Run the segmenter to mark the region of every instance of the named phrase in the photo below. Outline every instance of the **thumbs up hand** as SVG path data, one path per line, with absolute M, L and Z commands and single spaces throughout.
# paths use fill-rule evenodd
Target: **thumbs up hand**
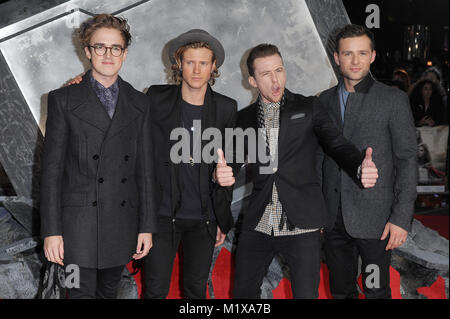
M 235 179 L 233 175 L 233 172 L 231 167 L 227 165 L 222 148 L 217 150 L 218 158 L 218 162 L 215 169 L 213 173 L 213 178 L 219 185 L 223 187 L 227 186 L 231 186 L 235 183 Z
M 366 154 L 361 166 L 361 175 L 360 179 L 362 184 L 364 188 L 369 188 L 374 187 L 378 178 L 378 170 L 375 164 L 372 160 L 372 156 L 373 150 L 371 147 L 367 147 Z

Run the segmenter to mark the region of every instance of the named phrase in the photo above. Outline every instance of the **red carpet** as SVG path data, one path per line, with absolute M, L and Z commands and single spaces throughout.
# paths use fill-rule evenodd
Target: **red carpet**
M 234 269 L 234 256 L 227 250 L 223 248 L 220 253 L 213 270 L 212 279 L 215 296 L 218 299 L 230 299 L 233 287 Z M 439 232 L 440 234 L 448 239 L 449 229 L 449 216 L 421 216 L 414 216 L 426 226 Z M 435 283 L 429 287 L 424 287 L 417 289 L 419 293 L 430 299 L 446 299 L 445 292 L 445 283 L 443 277 L 438 277 Z M 170 289 L 168 299 L 178 299 L 182 298 L 181 292 L 182 288 L 180 282 L 180 272 L 179 256 L 177 255 L 174 264 Z M 319 299 L 328 299 L 332 298 L 329 288 L 329 277 L 328 270 L 325 264 L 321 264 L 321 280 L 319 286 Z M 292 299 L 291 286 L 289 280 L 284 277 L 280 282 L 277 288 L 272 291 L 274 299 Z M 390 272 L 391 290 L 393 299 L 401 299 L 400 288 L 400 276 L 398 272 L 391 267 Z M 134 277 L 138 286 L 139 296 L 141 297 L 142 290 L 141 283 L 141 276 L 140 272 Z M 126 266 L 132 272 L 132 263 Z M 361 288 L 361 276 L 358 280 L 359 285 Z M 359 298 L 363 299 L 364 297 L 361 293 Z

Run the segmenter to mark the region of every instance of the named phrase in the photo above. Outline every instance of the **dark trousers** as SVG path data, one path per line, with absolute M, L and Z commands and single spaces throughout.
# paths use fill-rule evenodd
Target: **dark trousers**
M 357 282 L 356 284 L 358 272 L 358 257 L 360 254 L 362 261 L 362 283 L 365 296 L 369 299 L 390 299 L 391 295 L 389 275 L 389 270 L 391 258 L 391 250 L 385 251 L 390 236 L 382 241 L 378 239 L 363 239 L 353 238 L 346 232 L 341 210 L 339 209 L 338 215 L 333 229 L 325 234 L 324 250 L 327 264 L 330 276 L 330 288 L 333 298 L 340 299 L 354 299 L 358 298 Z
M 153 246 L 149 253 L 144 259 L 144 292 L 143 297 L 146 299 L 162 299 L 167 297 L 169 291 L 174 259 L 180 243 L 182 247 L 183 275 L 182 273 L 184 298 L 189 299 L 206 299 L 206 294 L 207 282 L 212 261 L 217 230 L 217 225 L 214 221 L 207 224 L 202 220 L 197 221 L 177 219 L 174 226 L 173 232 L 164 232 L 153 234 Z
M 256 231 L 243 231 L 239 237 L 236 254 L 236 262 L 234 292 L 234 298 L 241 299 L 259 299 L 261 294 L 260 288 L 264 277 L 273 258 L 277 253 L 281 253 L 286 260 L 290 270 L 292 291 L 294 299 L 314 299 L 318 297 L 318 288 L 320 280 L 320 261 L 321 243 L 320 232 L 318 231 L 297 235 L 276 237 L 267 235 Z
M 67 289 L 67 299 L 117 299 L 117 291 L 125 265 L 121 266 L 104 269 L 96 269 L 80 267 L 80 288 L 75 288 Z

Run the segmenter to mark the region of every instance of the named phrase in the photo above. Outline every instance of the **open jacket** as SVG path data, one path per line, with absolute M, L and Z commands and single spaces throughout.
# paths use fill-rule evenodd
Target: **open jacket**
M 155 149 L 154 158 L 156 175 L 155 184 L 155 189 L 158 209 L 160 206 L 162 197 L 163 187 L 170 187 L 172 212 L 172 216 L 176 217 L 177 212 L 181 204 L 182 186 L 180 182 L 180 166 L 172 161 L 170 157 L 170 150 L 177 140 L 170 140 L 170 134 L 173 129 L 181 127 L 181 85 L 153 85 L 146 91 L 150 101 L 150 109 L 151 119 L 146 120 L 145 129 L 152 138 Z M 212 176 L 216 163 L 206 163 L 202 160 L 200 167 L 200 191 L 203 220 L 208 221 L 208 203 L 212 198 L 213 209 L 218 225 L 222 232 L 226 233 L 234 226 L 230 208 L 232 197 L 232 187 L 221 187 L 212 181 Z M 225 128 L 234 128 L 237 114 L 237 105 L 236 101 L 214 91 L 208 86 L 205 98 L 204 108 L 202 112 L 201 127 L 202 135 L 206 128 L 218 128 L 224 138 L 225 134 Z M 210 139 L 201 141 L 202 149 L 210 141 Z
M 272 169 L 271 174 L 261 173 L 260 168 L 264 166 L 259 157 L 249 165 L 253 182 L 253 188 L 248 208 L 243 214 L 243 229 L 252 230 L 257 226 L 271 197 L 274 181 L 277 188 L 280 202 L 287 217 L 288 224 L 304 229 L 311 229 L 324 227 L 326 222 L 326 208 L 316 167 L 317 154 L 320 150 L 319 144 L 356 180 L 358 167 L 362 162 L 363 158 L 362 153 L 351 143 L 342 136 L 329 116 L 317 97 L 306 97 L 299 94 L 295 94 L 286 89 L 284 95 L 284 103 L 280 110 L 280 121 L 278 141 L 278 165 Z M 239 112 L 237 126 L 243 129 L 252 128 L 257 130 L 258 101 L 250 106 Z M 252 145 L 247 145 L 245 152 L 249 154 L 248 147 Z
M 417 144 L 414 123 L 407 95 L 402 91 L 376 81 L 369 75 L 355 87 L 355 93 L 350 94 L 346 104 L 344 125 L 342 124 L 339 97 L 339 85 L 325 91 L 320 95 L 320 99 L 336 125 L 343 134 L 358 147 L 364 150 L 368 147 L 373 147 L 373 160 L 377 167 L 379 177 L 374 188 L 362 189 L 356 186 L 348 175 L 340 171 L 336 162 L 326 155 L 323 164 L 323 189 L 328 211 L 327 227 L 330 231 L 333 226 L 341 204 L 345 229 L 352 237 L 367 239 L 380 239 L 386 223 L 390 222 L 408 231 L 410 230 L 414 211 L 414 202 L 416 197 L 417 175 Z

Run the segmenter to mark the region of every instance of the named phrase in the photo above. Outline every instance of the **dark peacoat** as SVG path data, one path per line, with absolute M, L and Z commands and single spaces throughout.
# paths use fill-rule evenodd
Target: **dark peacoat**
M 136 249 L 138 233 L 151 233 L 155 231 L 153 189 L 153 172 L 148 162 L 144 166 L 143 148 L 153 148 L 147 140 L 143 146 L 142 129 L 144 115 L 148 109 L 148 100 L 144 94 L 138 91 L 119 77 L 119 95 L 114 117 L 110 118 L 91 86 L 88 72 L 81 83 L 58 89 L 49 93 L 48 102 L 48 114 L 44 144 L 41 181 L 41 236 L 63 235 L 64 244 L 64 264 L 76 264 L 82 267 L 103 269 L 123 265 L 129 262 Z

